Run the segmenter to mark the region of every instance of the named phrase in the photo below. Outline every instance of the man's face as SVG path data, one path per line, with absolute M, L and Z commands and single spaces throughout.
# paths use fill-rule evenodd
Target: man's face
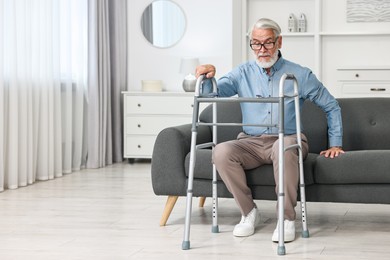
M 282 37 L 280 36 L 276 38 L 272 29 L 254 29 L 252 32 L 251 46 L 258 63 L 261 67 L 266 68 L 272 67 L 273 64 L 277 61 L 278 57 L 278 51 L 281 47 L 282 41 Z

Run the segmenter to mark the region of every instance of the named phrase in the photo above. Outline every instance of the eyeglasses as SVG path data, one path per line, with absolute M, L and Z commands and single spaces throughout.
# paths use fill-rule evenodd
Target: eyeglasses
M 259 50 L 263 47 L 267 50 L 274 48 L 276 43 L 277 37 L 274 42 L 258 43 L 254 43 L 250 42 L 250 46 L 252 50 Z

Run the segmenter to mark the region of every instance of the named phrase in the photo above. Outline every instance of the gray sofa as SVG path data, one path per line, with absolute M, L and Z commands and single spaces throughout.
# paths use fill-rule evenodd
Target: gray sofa
M 325 150 L 328 146 L 326 115 L 320 109 L 307 100 L 304 104 L 301 115 L 302 119 L 303 131 L 307 136 L 309 144 L 309 154 L 304 163 L 304 170 L 307 201 L 331 202 L 368 203 L 390 204 L 390 98 L 353 98 L 349 99 L 338 99 L 342 111 L 344 136 L 343 141 L 343 147 L 346 153 L 334 159 L 330 159 L 319 155 L 320 151 Z M 191 124 L 167 128 L 160 132 L 155 143 L 151 165 L 152 186 L 156 195 L 167 195 L 168 199 L 160 225 L 165 225 L 178 197 L 186 195 L 191 137 Z M 247 180 L 255 199 L 262 200 L 276 200 L 275 187 L 272 165 L 267 165 L 247 171 Z M 205 149 L 197 152 L 193 193 L 195 197 L 211 197 L 212 193 L 211 177 L 211 150 Z M 241 111 L 238 103 L 218 103 L 218 122 L 241 122 Z M 242 127 L 219 127 L 218 134 L 218 142 L 235 139 Z M 198 130 L 197 143 L 210 142 L 212 137 L 211 126 L 200 126 Z M 212 122 L 212 110 L 209 105 L 200 115 L 200 121 Z M 218 197 L 233 197 L 219 178 L 218 191 Z

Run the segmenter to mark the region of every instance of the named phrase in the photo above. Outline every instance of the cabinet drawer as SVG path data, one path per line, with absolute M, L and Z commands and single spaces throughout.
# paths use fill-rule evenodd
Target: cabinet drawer
M 191 96 L 135 96 L 125 96 L 126 100 L 126 106 L 125 110 L 127 114 L 166 114 L 191 115 L 193 110 L 193 97 Z
M 192 117 L 188 116 L 146 116 L 142 117 L 134 116 L 128 116 L 126 119 L 126 134 L 152 134 L 156 135 L 162 130 L 167 127 L 180 125 L 184 124 L 188 124 L 192 122 Z
M 390 70 L 383 69 L 383 70 L 379 69 L 375 70 L 376 69 L 339 69 L 338 72 L 338 80 L 341 81 L 352 81 L 350 80 L 357 81 L 386 81 L 390 80 Z
M 127 158 L 131 157 L 132 158 L 151 158 L 155 141 L 156 140 L 156 136 L 128 136 L 130 135 L 126 136 L 125 145 L 125 157 Z
M 372 97 L 376 96 L 380 97 L 381 96 L 388 96 L 390 93 L 390 82 L 386 83 L 387 82 L 379 83 L 375 83 L 369 82 L 371 83 L 361 83 L 363 84 L 355 83 L 343 83 L 342 86 L 342 92 L 346 94 L 354 94 L 368 96 Z

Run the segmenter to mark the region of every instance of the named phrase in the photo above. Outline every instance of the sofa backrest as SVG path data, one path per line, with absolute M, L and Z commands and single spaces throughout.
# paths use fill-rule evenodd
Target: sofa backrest
M 346 151 L 361 150 L 385 150 L 390 149 L 390 98 L 352 98 L 348 99 L 338 99 L 341 108 L 343 120 L 343 146 Z
M 346 151 L 359 150 L 373 150 L 390 149 L 390 98 L 347 98 L 338 100 L 342 112 L 343 126 L 343 147 Z M 301 117 L 303 128 L 303 133 L 307 136 L 309 144 L 309 149 L 311 153 L 318 153 L 328 147 L 327 126 L 326 116 L 322 110 L 309 101 L 305 101 L 302 110 Z M 239 103 L 218 103 L 217 113 L 218 122 L 231 122 L 240 123 L 242 120 L 241 111 Z M 218 127 L 218 142 L 221 142 L 237 138 L 238 133 L 242 131 L 242 127 L 238 126 L 233 127 L 229 126 Z M 210 104 L 201 114 L 200 119 L 201 122 L 212 122 L 212 108 Z
M 318 154 L 323 150 L 327 149 L 328 145 L 327 122 L 325 114 L 319 107 L 315 105 L 311 102 L 307 100 L 305 101 L 301 111 L 301 120 L 302 124 L 303 132 L 306 136 L 308 140 L 309 146 L 309 152 Z
M 217 103 L 217 118 L 218 123 L 242 123 L 242 117 L 240 105 L 239 103 Z M 236 139 L 238 134 L 242 131 L 242 126 L 218 126 L 217 142 L 219 143 L 230 140 Z M 199 119 L 201 122 L 212 123 L 212 105 L 210 105 L 204 109 L 200 115 Z
M 303 106 L 301 118 L 304 132 L 308 139 L 310 152 L 317 153 L 327 148 L 327 125 L 325 116 L 321 109 L 310 102 L 306 101 Z M 219 123 L 242 123 L 242 118 L 241 109 L 239 103 L 217 103 L 217 118 Z M 217 139 L 218 143 L 230 140 L 236 139 L 238 134 L 242 131 L 242 126 L 219 126 L 218 129 Z M 201 122 L 212 123 L 212 107 L 210 104 L 206 109 L 201 112 L 200 119 Z

